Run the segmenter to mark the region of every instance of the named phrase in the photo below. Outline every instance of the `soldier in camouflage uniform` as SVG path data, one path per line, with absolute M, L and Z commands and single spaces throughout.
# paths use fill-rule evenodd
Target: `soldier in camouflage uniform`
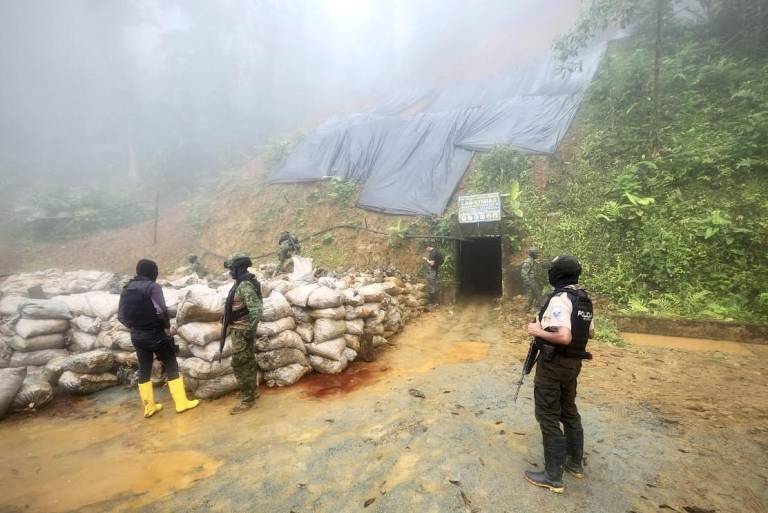
M 224 341 L 228 330 L 231 334 L 232 348 L 232 366 L 240 388 L 240 403 L 230 410 L 230 414 L 239 414 L 251 408 L 257 398 L 258 370 L 254 354 L 254 340 L 258 323 L 262 314 L 262 299 L 259 281 L 248 270 L 252 263 L 248 255 L 241 253 L 235 253 L 225 263 L 235 281 L 226 301 L 222 336 Z
M 298 239 L 294 235 L 287 231 L 283 231 L 278 241 L 279 247 L 278 253 L 279 263 L 277 272 L 284 272 L 286 261 L 290 259 L 295 254 L 299 254 L 301 250 Z
M 532 312 L 532 308 L 537 309 L 541 307 L 542 301 L 541 288 L 537 279 L 537 269 L 538 265 L 536 260 L 539 255 L 539 250 L 533 247 L 528 250 L 528 256 L 523 263 L 521 269 L 521 277 L 525 290 L 527 298 L 527 302 L 525 310 L 528 313 Z
M 202 264 L 199 260 L 198 256 L 194 254 L 190 254 L 187 258 L 189 265 L 189 270 L 191 273 L 195 273 L 200 277 L 204 277 L 207 273 Z

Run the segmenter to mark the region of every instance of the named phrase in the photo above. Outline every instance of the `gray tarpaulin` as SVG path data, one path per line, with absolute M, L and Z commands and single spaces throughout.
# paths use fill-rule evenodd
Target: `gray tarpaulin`
M 581 70 L 565 75 L 561 74 L 554 59 L 550 57 L 525 67 L 514 69 L 491 79 L 439 88 L 405 91 L 393 96 L 366 112 L 330 119 L 298 145 L 285 162 L 269 179 L 270 183 L 314 181 L 333 176 L 364 183 L 358 205 L 367 209 L 397 214 L 441 215 L 463 176 L 475 151 L 487 151 L 497 144 L 511 144 L 521 152 L 533 154 L 553 154 L 571 124 L 583 96 L 597 69 L 605 49 L 605 43 L 599 43 L 581 55 Z

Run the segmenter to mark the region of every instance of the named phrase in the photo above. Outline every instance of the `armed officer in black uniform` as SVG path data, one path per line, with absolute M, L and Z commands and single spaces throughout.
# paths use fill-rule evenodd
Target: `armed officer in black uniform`
M 563 255 L 553 260 L 548 271 L 549 282 L 555 289 L 548 297 L 535 322 L 528 324 L 528 333 L 535 338 L 539 352 L 534 383 L 535 414 L 542 433 L 544 449 L 545 467 L 543 471 L 526 471 L 524 475 L 529 482 L 557 493 L 563 493 L 563 468 L 577 478 L 584 478 L 582 463 L 584 438 L 580 416 L 575 402 L 578 376 L 582 365 L 582 359 L 591 359 L 591 354 L 585 351 L 588 340 L 594 335 L 592 303 L 586 291 L 577 287 L 582 265 L 575 257 Z

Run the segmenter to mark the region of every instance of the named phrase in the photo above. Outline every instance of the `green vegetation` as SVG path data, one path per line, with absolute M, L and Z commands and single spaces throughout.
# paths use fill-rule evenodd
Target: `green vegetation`
M 581 108 L 585 129 L 573 176 L 551 185 L 546 191 L 536 191 L 530 176 L 524 176 L 523 204 L 530 235 L 550 254 L 565 252 L 580 256 L 585 266 L 585 281 L 591 289 L 611 297 L 633 313 L 768 321 L 768 305 L 764 294 L 768 287 L 768 218 L 761 214 L 768 208 L 768 63 L 764 56 L 723 46 L 717 37 L 702 40 L 702 28 L 677 27 L 667 36 L 660 74 L 661 105 L 657 149 L 653 148 L 654 105 L 650 100 L 653 78 L 648 72 L 655 57 L 652 37 L 643 33 L 612 46 Z

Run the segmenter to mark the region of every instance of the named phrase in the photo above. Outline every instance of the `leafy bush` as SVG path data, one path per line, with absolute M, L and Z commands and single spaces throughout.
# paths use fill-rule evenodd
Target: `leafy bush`
M 762 296 L 768 288 L 768 218 L 760 214 L 768 209 L 768 63 L 762 58 L 740 54 L 685 29 L 679 29 L 670 36 L 662 70 L 663 111 L 658 155 L 649 156 L 651 107 L 647 101 L 653 55 L 650 43 L 641 35 L 612 46 L 582 106 L 586 134 L 581 143 L 576 173 L 543 192 L 535 190 L 531 174 L 521 174 L 523 210 L 527 228 L 548 254 L 571 253 L 581 257 L 585 268 L 584 280 L 588 288 L 614 298 L 629 312 L 754 321 L 768 321 L 768 305 Z

